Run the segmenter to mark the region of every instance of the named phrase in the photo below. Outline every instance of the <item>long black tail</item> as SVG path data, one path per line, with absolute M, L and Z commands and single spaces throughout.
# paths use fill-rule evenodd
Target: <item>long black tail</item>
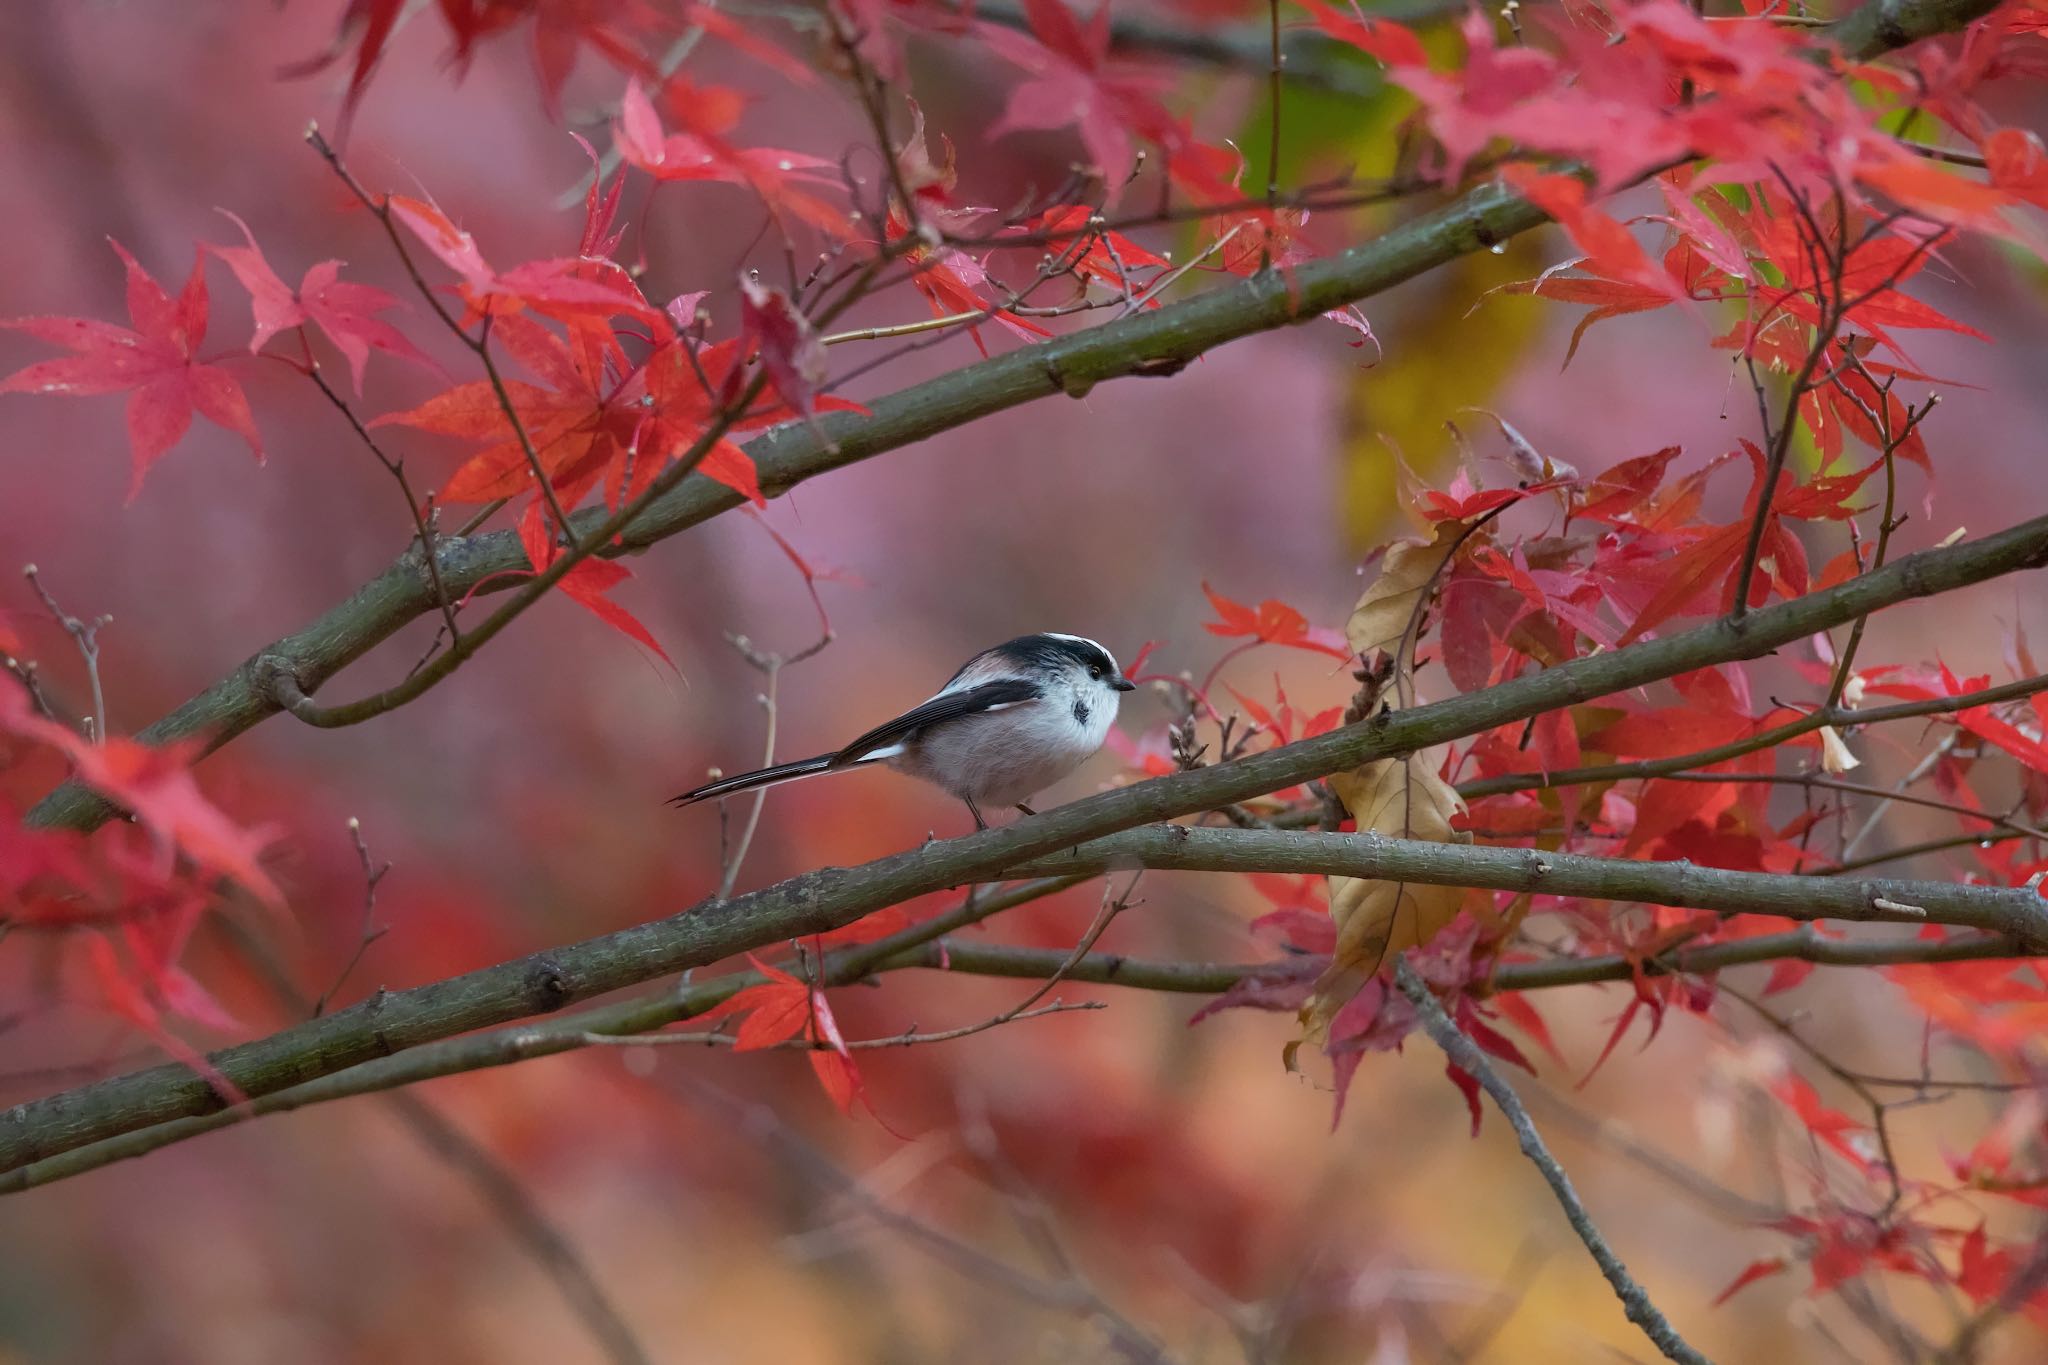
M 835 753 L 780 764 L 733 776 L 721 778 L 670 799 L 669 804 L 679 807 L 835 770 L 853 767 L 875 759 L 835 764 Z

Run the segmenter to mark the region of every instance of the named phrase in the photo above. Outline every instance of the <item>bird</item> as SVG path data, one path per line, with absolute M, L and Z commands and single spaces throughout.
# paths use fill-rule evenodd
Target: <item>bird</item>
M 974 654 L 930 699 L 863 734 L 837 751 L 715 780 L 670 799 L 669 804 L 680 807 L 803 778 L 880 763 L 935 784 L 966 803 L 978 829 L 988 829 L 983 806 L 1011 805 L 1030 816 L 1028 798 L 1072 772 L 1103 745 L 1117 714 L 1121 695 L 1136 688 L 1107 649 L 1088 637 L 1057 632 L 1022 635 Z

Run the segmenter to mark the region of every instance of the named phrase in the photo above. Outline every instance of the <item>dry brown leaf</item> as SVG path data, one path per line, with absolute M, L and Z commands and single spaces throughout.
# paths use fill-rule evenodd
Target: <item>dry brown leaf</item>
M 1330 877 L 1331 913 L 1338 929 L 1334 960 L 1300 1015 L 1309 1041 L 1324 1042 L 1333 1016 L 1371 977 L 1403 950 L 1427 943 L 1456 917 L 1464 898 L 1464 888 L 1389 882 L 1373 878 Z M 1467 843 L 1470 835 L 1453 829 L 1452 819 L 1466 808 L 1458 793 L 1438 775 L 1437 764 L 1427 753 L 1379 760 L 1329 778 L 1330 786 L 1354 818 L 1358 831 L 1428 841 Z
M 1447 519 L 1436 524 L 1433 536 L 1428 542 L 1406 539 L 1394 542 L 1383 555 L 1379 573 L 1358 600 L 1346 625 L 1347 642 L 1361 658 L 1370 659 L 1375 649 L 1402 656 L 1401 646 L 1422 600 L 1443 564 L 1460 542 L 1467 529 L 1467 523 Z M 1409 665 L 1405 656 L 1401 660 L 1404 671 Z

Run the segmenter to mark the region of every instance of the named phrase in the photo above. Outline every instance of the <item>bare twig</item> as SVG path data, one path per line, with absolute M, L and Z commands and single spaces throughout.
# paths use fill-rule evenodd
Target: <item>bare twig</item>
M 1495 1102 L 1515 1132 L 1519 1146 L 1548 1182 L 1566 1217 L 1622 1303 L 1626 1316 L 1643 1331 L 1667 1359 L 1686 1365 L 1709 1365 L 1708 1358 L 1687 1343 L 1630 1275 L 1590 1217 L 1562 1167 L 1550 1153 L 1516 1094 L 1476 1045 L 1460 1031 L 1404 956 L 1395 962 L 1395 982 L 1416 1009 L 1423 1028 L 1456 1067 L 1473 1077 Z
M 374 865 L 358 819 L 350 816 L 347 825 L 363 873 L 364 889 L 361 925 L 357 944 L 333 983 L 316 1000 L 311 1010 L 313 1018 L 322 1015 L 358 965 L 371 945 L 389 932 L 389 926 L 375 924 L 375 911 L 378 886 L 391 869 L 391 862 Z
M 607 1359 L 615 1365 L 651 1365 L 652 1359 L 583 1257 L 549 1218 L 514 1174 L 483 1146 L 456 1127 L 449 1119 L 411 1093 L 398 1093 L 386 1097 L 415 1136 L 447 1164 L 465 1176 L 497 1216 L 535 1258 L 592 1334 Z
M 752 649 L 743 636 L 727 636 L 736 648 L 766 674 L 764 690 L 758 698 L 765 714 L 765 728 L 761 768 L 768 768 L 774 765 L 779 715 L 778 703 L 779 681 L 783 660 L 777 655 L 762 655 Z M 757 830 L 767 796 L 767 787 L 762 787 L 754 792 L 739 838 L 726 861 L 716 898 L 721 901 L 730 898 Z
M 1102 1302 L 1086 1285 L 1073 1278 L 1051 1281 L 1035 1276 L 889 1204 L 813 1146 L 766 1106 L 742 1103 L 706 1085 L 684 1082 L 695 1099 L 708 1102 L 737 1119 L 740 1132 L 770 1149 L 806 1179 L 854 1205 L 877 1224 L 897 1234 L 953 1272 L 1039 1305 L 1096 1320 L 1105 1329 L 1115 1350 L 1124 1360 L 1152 1365 L 1168 1365 L 1170 1358 L 1161 1346 L 1119 1314 L 1105 1312 Z
M 342 415 L 358 438 L 396 482 L 412 519 L 421 561 L 450 641 L 459 641 L 460 633 L 455 617 L 455 608 L 441 575 L 435 525 L 437 513 L 427 510 L 413 492 L 403 461 L 387 455 L 349 404 L 328 382 L 314 358 L 301 328 L 301 342 L 305 349 L 304 370 L 327 399 Z M 425 507 L 431 508 L 431 495 Z
M 1284 59 L 1282 48 L 1279 0 L 1269 0 L 1268 7 L 1270 50 L 1269 89 L 1269 113 L 1270 121 L 1266 197 L 1268 211 L 1276 209 L 1280 189 L 1279 172 L 1282 114 L 1282 79 Z
M 1872 1115 L 1872 1129 L 1880 1148 L 1880 1161 L 1889 1189 L 1889 1198 L 1877 1217 L 1887 1218 L 1903 1196 L 1904 1188 L 1888 1122 L 1890 1104 L 1881 1098 L 1853 1072 L 1837 1063 L 1821 1049 L 1802 1036 L 1792 1021 L 1747 993 L 1721 982 L 1717 993 L 1739 1002 L 1854 1093 Z
M 92 712 L 86 719 L 87 735 L 96 743 L 104 743 L 106 735 L 106 714 L 99 659 L 98 631 L 113 622 L 111 615 L 100 615 L 88 623 L 62 610 L 41 580 L 37 566 L 32 563 L 24 566 L 22 575 L 55 622 L 73 638 L 86 668 L 92 699 Z M 29 685 L 32 696 L 40 696 L 39 690 L 21 669 L 16 671 Z
M 844 1040 L 846 1050 L 885 1050 L 960 1040 L 1012 1022 L 1080 1011 L 1092 1011 L 1107 1008 L 1103 1002 L 1054 1002 L 1041 1008 L 1007 1011 L 972 1024 L 944 1030 L 923 1032 L 912 1029 L 899 1034 L 870 1038 Z M 629 1047 L 645 1045 L 716 1047 L 733 1047 L 738 1041 L 734 1035 L 715 1031 L 676 1033 L 645 1033 L 626 1035 L 583 1033 L 576 1037 L 578 1045 L 596 1047 Z M 757 1050 L 835 1051 L 835 1044 L 793 1037 Z

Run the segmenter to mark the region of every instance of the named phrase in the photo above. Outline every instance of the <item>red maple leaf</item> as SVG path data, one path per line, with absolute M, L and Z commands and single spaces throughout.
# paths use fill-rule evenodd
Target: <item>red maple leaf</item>
M 809 321 L 784 292 L 761 285 L 751 277 L 741 277 L 741 351 L 758 355 L 774 390 L 790 408 L 808 418 L 816 413 L 817 391 L 827 378 L 827 359 L 824 345 Z M 746 371 L 735 368 L 728 385 L 736 384 Z
M 903 257 L 912 270 L 911 281 L 936 318 L 980 313 L 1026 341 L 1052 335 L 1047 329 L 984 296 L 996 293 L 982 264 L 969 255 L 949 246 L 917 246 L 910 249 Z M 885 227 L 888 242 L 900 241 L 910 229 L 893 205 Z M 966 328 L 980 353 L 988 355 L 978 324 L 969 322 Z
M 1503 177 L 1515 190 L 1557 221 L 1586 255 L 1578 265 L 1592 274 L 1664 296 L 1668 300 L 1686 300 L 1684 288 L 1648 255 L 1624 225 L 1589 205 L 1587 185 L 1571 176 L 1540 173 L 1520 164 L 1504 168 Z
M 1992 183 L 2009 194 L 2048 209 L 2048 155 L 2039 136 L 2030 131 L 2016 128 L 2004 128 L 1993 133 L 1982 145 Z
M 1589 311 L 1580 318 L 1570 338 L 1564 364 L 1569 367 L 1587 331 L 1595 324 L 1614 317 L 1659 309 L 1674 302 L 1668 287 L 1606 277 L 1590 261 L 1584 260 L 1572 268 L 1580 273 L 1566 275 L 1547 270 L 1540 278 L 1500 286 L 1499 292 L 1530 295 L 1568 303 L 1589 305 Z
M 1348 14 L 1321 0 L 1298 0 L 1315 18 L 1316 27 L 1328 37 L 1355 47 L 1389 66 L 1427 66 L 1427 55 L 1419 38 L 1410 30 L 1395 21 L 1368 17 L 1353 3 Z
M 254 329 L 249 348 L 253 355 L 277 332 L 311 323 L 317 325 L 349 362 L 353 386 L 359 395 L 369 350 L 378 349 L 439 372 L 439 367 L 391 325 L 375 315 L 399 305 L 399 299 L 384 290 L 362 284 L 340 282 L 337 277 L 343 262 L 334 259 L 310 266 L 297 290 L 288 287 L 268 264 L 245 221 L 231 211 L 218 210 L 240 229 L 248 245 L 241 248 L 207 244 L 206 248 L 227 264 L 251 295 Z
M 239 1104 L 247 1098 L 206 1056 L 165 1027 L 157 1001 L 124 969 L 111 942 L 101 934 L 89 932 L 84 935 L 87 969 L 107 1010 L 150 1037 L 164 1051 L 203 1077 L 225 1104 Z
M 393 195 L 386 198 L 386 210 L 417 237 L 439 259 L 462 278 L 462 292 L 474 315 L 498 315 L 528 307 L 567 323 L 629 315 L 655 328 L 665 325 L 663 314 L 649 305 L 630 276 L 614 262 L 589 256 L 532 260 L 500 272 L 486 261 L 471 234 L 455 225 L 437 206 L 412 197 Z
M 2048 743 L 2030 736 L 2003 718 L 1990 706 L 1977 706 L 1957 712 L 1952 720 L 1963 729 L 1996 746 L 2037 772 L 2048 773 Z M 1908 700 L 1920 700 L 1963 695 L 1985 689 L 1991 683 L 1988 675 L 1961 680 L 1943 663 L 1935 673 L 1917 675 L 1913 679 L 1869 684 L 1869 691 Z
M 1204 624 L 1209 633 L 1225 637 L 1248 636 L 1256 642 L 1288 646 L 1325 654 L 1341 659 L 1350 659 L 1351 652 L 1341 633 L 1327 628 L 1311 628 L 1301 612 L 1275 599 L 1267 599 L 1254 608 L 1241 604 L 1218 593 L 1205 582 L 1202 587 L 1220 620 Z
M 174 302 L 118 241 L 108 240 L 127 269 L 127 306 L 133 329 L 91 319 L 47 316 L 0 320 L 0 327 L 19 330 L 75 354 L 32 364 L 0 381 L 0 391 L 81 396 L 132 391 L 126 416 L 134 462 L 128 497 L 133 499 L 149 467 L 185 435 L 195 411 L 244 439 L 260 464 L 264 453 L 241 383 L 217 364 L 196 358 L 207 327 L 208 298 L 200 252 L 180 296 Z
M 850 1050 L 839 1030 L 823 991 L 749 954 L 748 962 L 768 980 L 740 991 L 696 1018 L 702 1023 L 744 1012 L 734 1045 L 736 1051 L 758 1050 L 801 1038 L 814 1045 L 806 1053 L 818 1081 L 842 1112 L 850 1113 L 856 1100 L 875 1113 Z
M 633 0 L 437 0 L 437 7 L 455 43 L 451 63 L 466 68 L 478 43 L 532 18 L 532 53 L 544 109 L 551 118 L 560 119 L 560 93 L 583 46 L 589 46 L 623 70 L 651 75 L 651 65 L 639 51 L 642 36 L 668 26 L 669 20 Z M 354 44 L 355 59 L 343 105 L 343 127 L 347 126 L 406 7 L 403 0 L 351 0 L 327 49 L 280 70 L 285 78 L 310 76 L 337 62 Z
M 611 589 L 632 576 L 629 570 L 614 561 L 586 558 L 569 570 L 555 585 L 565 596 L 588 610 L 606 624 L 652 651 L 673 669 L 675 664 L 649 630 L 633 615 L 607 596 Z M 536 497 L 523 511 L 518 524 L 522 546 L 535 573 L 546 570 L 564 550 L 548 532 L 546 505 Z
M 1096 210 L 1086 205 L 1063 205 L 1045 211 L 1023 229 L 1035 236 L 1043 235 L 1041 250 L 1067 262 L 1073 273 L 1084 282 L 1098 278 L 1124 289 L 1138 286 L 1129 272 L 1136 268 L 1167 269 L 1171 262 L 1135 244 L 1122 234 L 1090 226 L 1097 216 Z M 1085 248 L 1075 254 L 1074 247 L 1086 238 Z M 1148 304 L 1157 307 L 1157 299 Z
M 1710 1303 L 1717 1308 L 1747 1286 L 1785 1271 L 1789 1263 L 1782 1257 L 1770 1257 L 1754 1261 L 1744 1268 Z
M 356 45 L 356 58 L 343 102 L 342 127 L 345 133 L 354 109 L 358 104 L 392 31 L 405 7 L 405 0 L 349 0 L 334 37 L 326 50 L 311 57 L 282 67 L 277 74 L 286 80 L 314 75 L 341 58 L 353 40 Z
M 643 390 L 652 405 L 633 439 L 663 465 L 687 451 L 709 426 L 734 387 L 733 374 L 746 363 L 738 342 L 713 343 L 688 351 L 689 342 L 679 339 L 665 344 L 654 353 L 626 391 L 634 401 Z M 758 504 L 764 502 L 752 458 L 732 440 L 722 437 L 711 445 L 697 467 L 699 472 L 733 488 Z M 730 425 L 733 433 L 758 430 L 793 419 L 797 413 L 784 403 L 762 403 L 737 416 Z M 855 401 L 820 394 L 813 399 L 814 412 L 842 411 L 864 413 L 868 410 Z
M 606 344 L 610 334 L 577 328 L 568 344 L 537 322 L 515 314 L 494 317 L 490 338 L 549 387 L 507 378 L 503 386 L 528 440 L 559 495 L 572 505 L 620 458 L 642 414 L 628 410 L 606 376 Z M 534 488 L 532 469 L 495 388 L 487 379 L 455 386 L 413 409 L 378 417 L 369 425 L 401 424 L 447 436 L 490 442 L 462 465 L 443 488 L 440 496 L 447 501 L 480 502 L 519 494 Z M 660 471 L 659 461 L 648 459 L 647 478 Z
M 738 341 L 696 345 L 679 337 L 660 344 L 643 365 L 616 379 L 610 376 L 622 359 L 610 331 L 593 325 L 572 326 L 567 341 L 530 319 L 505 314 L 494 319 L 491 337 L 548 387 L 506 379 L 506 392 L 541 466 L 565 505 L 572 505 L 603 480 L 608 504 L 616 508 L 637 495 L 701 438 L 731 397 L 742 368 Z M 474 381 L 448 390 L 413 409 L 379 417 L 370 425 L 399 424 L 485 444 L 453 475 L 441 492 L 445 500 L 477 502 L 518 495 L 534 487 L 531 465 L 495 389 L 488 381 Z M 709 446 L 695 469 L 758 503 L 763 500 L 752 460 L 734 441 L 722 435 Z M 762 404 L 742 413 L 729 424 L 733 432 L 760 429 L 798 415 L 785 404 Z M 814 411 L 866 411 L 848 400 L 818 395 L 813 401 Z
M 1981 1222 L 1967 1233 L 1958 1247 L 1958 1261 L 1954 1284 L 1976 1305 L 1987 1304 L 2001 1295 L 2020 1267 L 2021 1259 L 2011 1248 L 1990 1246 Z
M 1088 157 L 1113 190 L 1121 185 L 1133 166 L 1135 137 L 1171 146 L 1182 141 L 1177 124 L 1157 99 L 1170 83 L 1168 76 L 1110 60 L 1109 2 L 1104 0 L 1085 24 L 1060 0 L 1023 0 L 1029 35 L 993 23 L 977 22 L 976 29 L 991 51 L 1022 68 L 1028 76 L 1011 91 L 1004 113 L 988 133 L 991 139 L 1012 132 L 1075 127 Z
M 791 150 L 768 147 L 744 148 L 733 145 L 708 124 L 677 133 L 664 133 L 659 114 L 637 78 L 628 83 L 614 130 L 614 142 L 623 160 L 663 181 L 714 181 L 749 187 L 781 222 L 793 217 L 837 239 L 847 236 L 846 213 L 805 186 L 836 187 L 840 184 L 836 162 Z
M 272 906 L 283 905 L 282 895 L 257 860 L 261 850 L 273 840 L 272 830 L 241 828 L 202 795 L 187 762 L 198 753 L 196 743 L 155 748 L 118 735 L 94 744 L 66 726 L 37 714 L 23 688 L 0 686 L 0 729 L 58 750 L 72 763 L 79 779 L 130 812 L 160 845 L 167 865 L 173 853 L 186 857 L 205 875 L 230 877 Z
M 1881 1165 L 1875 1154 L 1875 1136 L 1869 1127 L 1825 1103 L 1811 1083 L 1788 1069 L 1770 1083 L 1771 1092 L 1789 1108 L 1800 1123 L 1817 1141 L 1833 1150 L 1867 1173 L 1876 1173 Z

